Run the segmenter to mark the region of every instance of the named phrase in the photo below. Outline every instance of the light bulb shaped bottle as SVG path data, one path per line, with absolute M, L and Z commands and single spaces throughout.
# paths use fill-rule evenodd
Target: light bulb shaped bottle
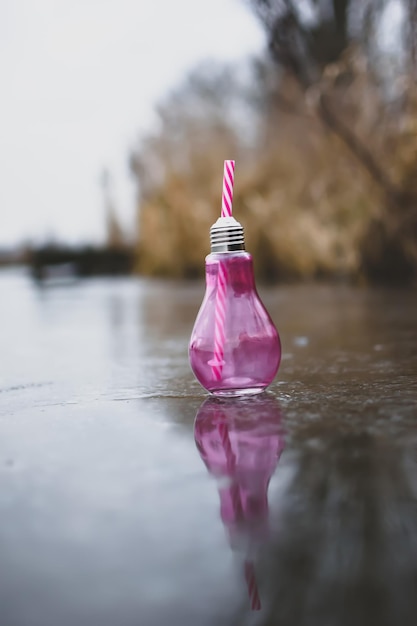
M 254 278 L 252 256 L 245 251 L 243 227 L 232 217 L 220 217 L 210 230 L 211 252 L 206 258 L 206 292 L 192 332 L 189 348 L 190 364 L 197 379 L 205 389 L 216 395 L 234 396 L 260 393 L 271 383 L 277 372 L 281 357 L 281 346 L 278 332 L 257 292 Z

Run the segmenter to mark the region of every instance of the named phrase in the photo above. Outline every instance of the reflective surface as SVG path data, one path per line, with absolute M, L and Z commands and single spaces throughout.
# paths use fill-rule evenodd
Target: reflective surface
M 208 400 L 188 367 L 187 343 L 204 291 L 204 285 L 131 280 L 86 282 L 35 288 L 21 272 L 2 272 L 0 278 L 0 626 L 101 626 L 217 624 L 348 625 L 415 625 L 417 612 L 417 414 L 416 294 L 397 291 L 369 291 L 346 288 L 304 287 L 259 288 L 260 294 L 282 336 L 283 358 L 278 377 L 267 395 L 247 399 L 245 403 Z

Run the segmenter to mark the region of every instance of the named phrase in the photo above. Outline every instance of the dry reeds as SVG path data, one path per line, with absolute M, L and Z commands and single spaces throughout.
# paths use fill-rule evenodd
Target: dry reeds
M 278 81 L 271 80 L 266 73 L 262 84 L 245 90 L 228 74 L 228 94 L 220 93 L 225 83 L 225 73 L 199 74 L 199 81 L 190 81 L 160 107 L 160 131 L 140 144 L 132 159 L 132 168 L 138 180 L 139 271 L 146 274 L 182 277 L 200 276 L 204 269 L 203 258 L 208 252 L 208 231 L 220 212 L 222 166 L 225 158 L 235 158 L 237 162 L 234 205 L 235 214 L 245 227 L 248 250 L 254 254 L 256 271 L 263 279 L 282 280 L 373 277 L 371 266 L 383 266 L 384 240 L 392 238 L 411 269 L 411 278 L 417 274 L 417 244 L 412 235 L 416 228 L 417 205 L 411 200 L 417 196 L 417 161 L 416 98 L 412 85 L 406 86 L 395 112 L 384 104 L 377 87 L 357 53 L 349 53 L 340 64 L 328 68 L 316 90 L 302 93 L 288 75 Z M 401 192 L 391 198 L 340 136 L 324 124 L 318 112 L 317 104 L 324 93 L 327 104 L 378 160 L 392 188 Z M 374 252 L 375 223 L 385 233 Z M 246 118 L 235 118 L 236 100 L 246 110 Z

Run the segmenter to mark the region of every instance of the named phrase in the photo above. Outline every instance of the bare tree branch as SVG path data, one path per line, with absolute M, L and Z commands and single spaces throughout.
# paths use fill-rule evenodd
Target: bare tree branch
M 308 27 L 304 24 L 301 15 L 301 3 L 296 0 L 251 0 L 251 3 L 265 27 L 272 58 L 295 77 L 303 90 L 319 83 L 323 68 L 339 59 L 351 41 L 348 30 L 348 12 L 355 9 L 356 0 L 331 0 L 332 13 L 320 14 L 320 7 L 317 3 L 319 19 Z M 369 148 L 341 118 L 333 109 L 330 99 L 320 90 L 317 111 L 322 122 L 339 137 L 351 153 L 379 186 L 386 196 L 389 205 L 403 197 L 401 189 L 397 187 Z M 377 12 L 382 10 L 384 4 L 375 0 L 368 0 L 363 15 L 362 37 L 366 48 L 372 39 Z M 417 0 L 407 0 L 413 35 L 415 35 L 417 24 Z M 415 63 L 417 41 L 412 35 L 412 55 Z

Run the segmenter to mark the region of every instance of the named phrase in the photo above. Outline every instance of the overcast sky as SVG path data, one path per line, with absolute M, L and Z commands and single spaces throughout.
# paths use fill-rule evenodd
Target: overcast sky
M 205 59 L 236 60 L 263 48 L 264 40 L 260 26 L 241 0 L 0 0 L 0 76 L 1 80 L 0 153 L 0 245 L 8 245 L 28 239 L 41 240 L 51 236 L 66 241 L 96 241 L 103 237 L 103 202 L 99 184 L 100 172 L 105 165 L 113 174 L 116 205 L 125 225 L 134 225 L 134 192 L 127 165 L 129 151 L 139 134 L 148 131 L 153 122 L 153 106 L 193 65 Z

